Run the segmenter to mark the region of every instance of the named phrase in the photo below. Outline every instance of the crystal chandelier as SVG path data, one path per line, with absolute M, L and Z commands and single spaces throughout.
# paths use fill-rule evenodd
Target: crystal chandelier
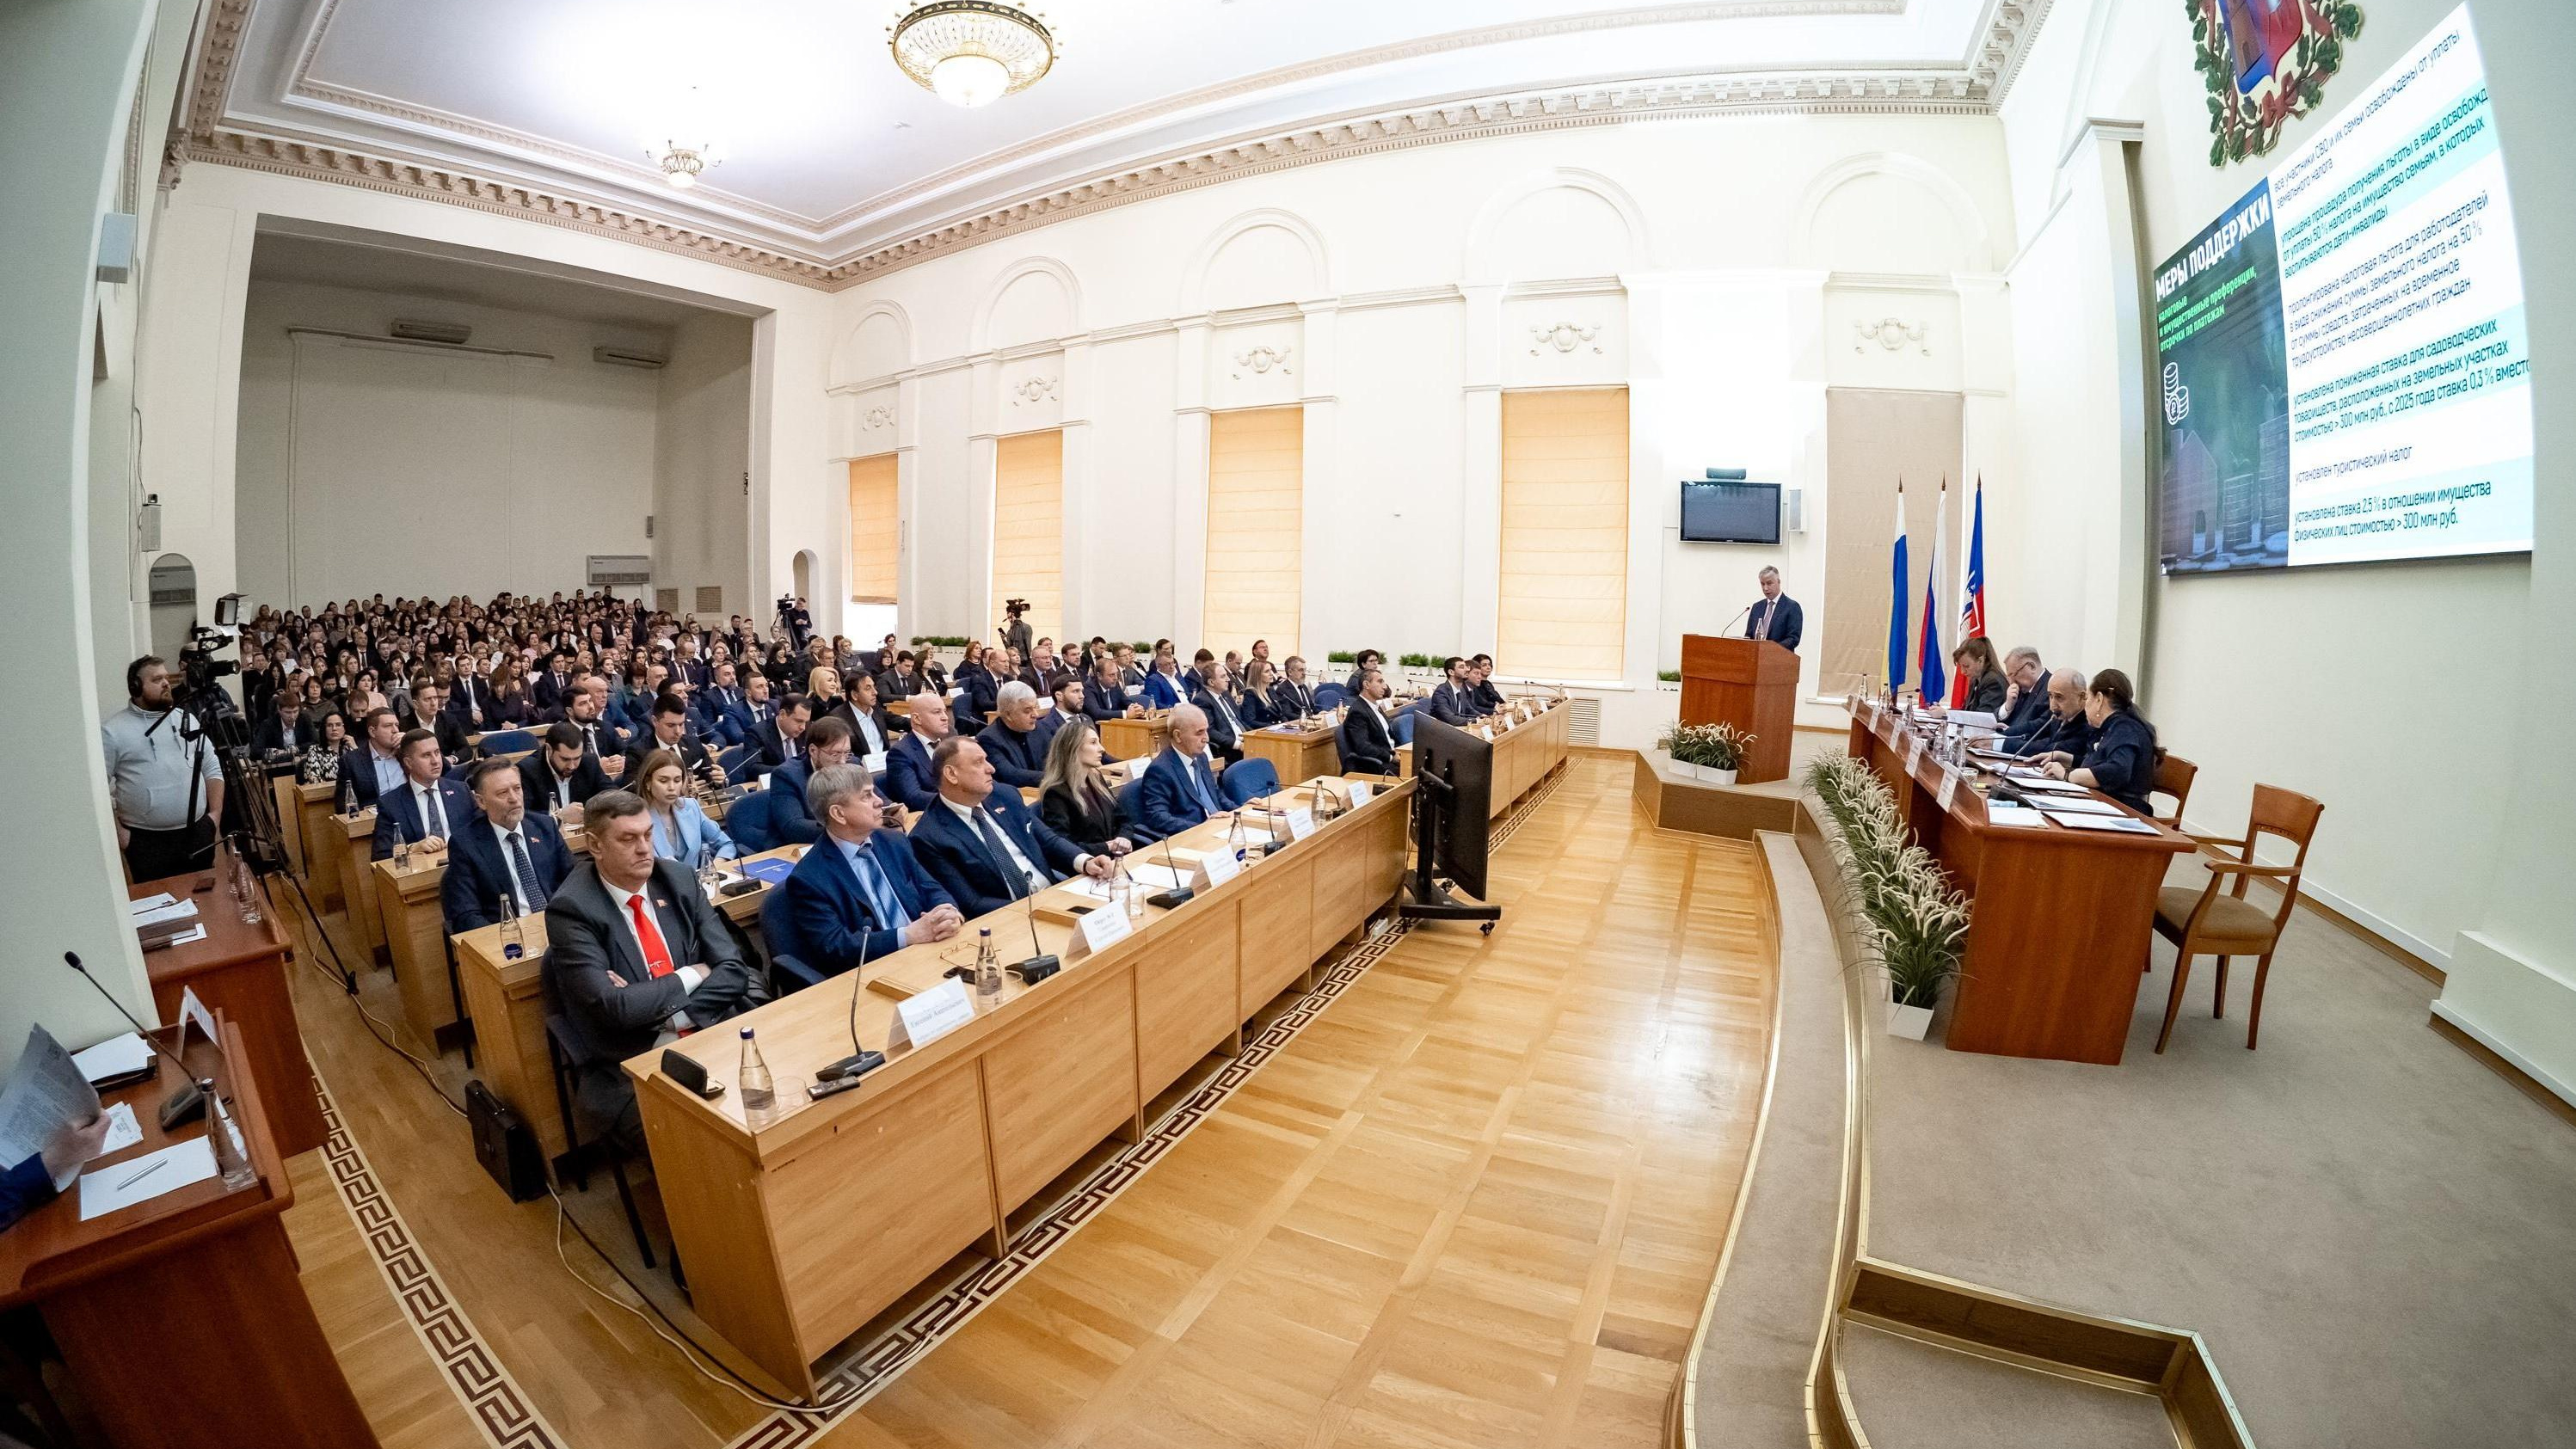
M 1058 56 L 1057 41 L 1042 20 L 1032 13 L 994 0 L 915 0 L 900 13 L 890 29 L 889 42 L 896 63 L 912 80 L 952 104 L 973 109 L 1027 88 L 1047 74 Z
M 666 127 L 658 127 L 662 134 L 647 133 L 642 143 L 645 155 L 657 166 L 673 189 L 687 190 L 695 186 L 703 173 L 721 163 L 721 158 L 704 125 L 707 103 L 697 87 L 691 86 L 671 105 Z

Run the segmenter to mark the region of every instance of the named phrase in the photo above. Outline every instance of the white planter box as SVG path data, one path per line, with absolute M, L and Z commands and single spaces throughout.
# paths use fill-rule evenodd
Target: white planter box
M 1925 1039 L 1934 1014 L 1934 1008 L 1891 1004 L 1888 1008 L 1886 1023 L 1888 1035 L 1921 1042 Z
M 1700 774 L 1702 779 L 1719 785 L 1732 786 L 1736 784 L 1738 771 L 1734 769 L 1719 769 L 1712 767 L 1701 767 Z

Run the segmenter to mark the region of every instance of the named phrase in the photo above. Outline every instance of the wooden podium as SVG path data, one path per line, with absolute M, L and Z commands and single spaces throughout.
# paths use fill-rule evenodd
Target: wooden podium
M 1796 654 L 1769 640 L 1687 635 L 1682 639 L 1680 722 L 1687 724 L 1727 723 L 1756 736 L 1737 775 L 1738 784 L 1752 784 L 1784 779 L 1789 771 L 1799 664 Z

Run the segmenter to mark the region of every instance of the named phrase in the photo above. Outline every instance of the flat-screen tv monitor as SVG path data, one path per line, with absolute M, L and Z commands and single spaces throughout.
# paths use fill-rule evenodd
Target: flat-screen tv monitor
M 1442 809 L 1435 873 L 1447 878 L 1460 890 L 1479 901 L 1485 900 L 1489 842 L 1492 743 L 1417 711 L 1413 741 L 1415 774 L 1445 781 L 1449 787 L 1447 793 L 1416 788 L 1423 808 Z
M 2495 117 L 2467 8 L 2462 6 L 2341 108 L 2339 123 L 2319 130 L 2163 264 L 2155 275 L 2158 365 L 2150 386 L 2163 431 L 2158 503 L 2161 564 L 2171 575 L 2530 551 L 2534 535 L 2534 438 L 2523 280 Z M 2550 138 L 2518 137 L 2544 169 Z
M 1777 545 L 1781 537 L 1781 495 L 1779 483 L 1686 480 L 1681 483 L 1680 539 L 1685 542 L 1709 542 Z

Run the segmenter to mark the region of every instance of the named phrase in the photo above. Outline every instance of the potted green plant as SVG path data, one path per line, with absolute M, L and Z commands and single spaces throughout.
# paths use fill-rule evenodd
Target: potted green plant
M 1886 976 L 1888 992 L 1888 1033 L 1918 1041 L 1925 1037 L 1942 990 L 1957 975 L 1969 918 L 1964 898 L 1950 888 L 1934 862 L 1918 848 L 1909 848 L 1890 869 L 1898 878 L 1881 891 L 1874 921 L 1876 961 Z
M 1701 727 L 1697 764 L 1701 767 L 1701 778 L 1722 785 L 1734 786 L 1748 750 L 1757 737 L 1726 723 L 1717 723 Z

